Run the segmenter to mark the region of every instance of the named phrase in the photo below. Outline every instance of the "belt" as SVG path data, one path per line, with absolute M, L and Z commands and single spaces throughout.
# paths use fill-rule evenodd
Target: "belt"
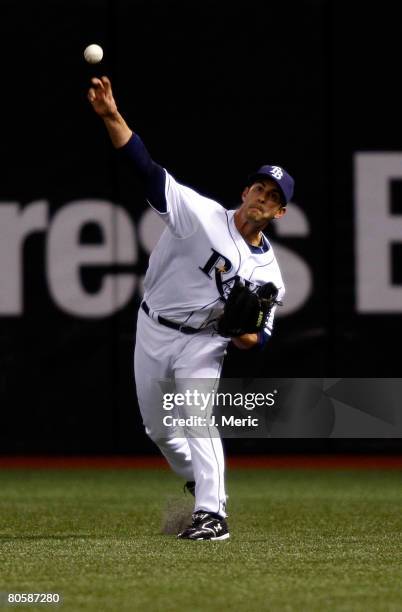
M 175 329 L 185 334 L 194 334 L 199 332 L 202 330 L 187 326 L 183 325 L 179 323 L 171 321 L 159 315 L 156 315 L 156 319 L 160 324 L 170 328 Z M 146 302 L 144 300 L 141 304 L 141 307 L 148 316 L 150 316 L 150 310 Z

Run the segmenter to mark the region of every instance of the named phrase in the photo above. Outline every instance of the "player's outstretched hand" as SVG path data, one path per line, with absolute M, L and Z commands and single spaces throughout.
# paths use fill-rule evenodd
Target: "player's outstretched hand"
M 111 84 L 110 80 L 105 75 L 100 78 L 91 78 L 91 86 L 88 92 L 88 99 L 96 113 L 101 117 L 105 117 L 112 116 L 117 113 L 117 106 L 113 96 Z

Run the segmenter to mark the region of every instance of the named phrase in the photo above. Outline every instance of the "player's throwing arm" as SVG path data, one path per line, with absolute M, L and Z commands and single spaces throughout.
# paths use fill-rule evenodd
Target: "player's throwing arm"
M 110 81 L 105 75 L 100 78 L 92 78 L 91 82 L 91 86 L 88 92 L 88 98 L 94 110 L 103 120 L 112 142 L 115 148 L 119 148 L 123 146 L 128 142 L 132 135 L 132 131 L 128 126 L 124 119 L 119 112 L 114 98 Z

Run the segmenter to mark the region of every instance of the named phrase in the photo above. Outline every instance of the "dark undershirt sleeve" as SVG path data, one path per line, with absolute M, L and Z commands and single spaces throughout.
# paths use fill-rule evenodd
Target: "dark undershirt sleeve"
M 167 213 L 167 203 L 165 193 L 166 172 L 160 165 L 153 161 L 143 142 L 137 134 L 133 134 L 128 142 L 124 146 L 117 149 L 117 154 L 119 158 L 128 162 L 139 177 L 144 186 L 146 197 L 151 205 L 158 211 L 162 213 Z
M 262 331 L 258 333 L 258 342 L 257 346 L 261 349 L 265 347 L 270 337 L 268 333 L 264 331 Z

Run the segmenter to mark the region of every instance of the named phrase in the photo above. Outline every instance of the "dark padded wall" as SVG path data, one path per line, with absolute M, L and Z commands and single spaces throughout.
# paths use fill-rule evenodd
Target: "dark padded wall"
M 296 178 L 293 215 L 299 214 L 297 226 L 272 226 L 268 233 L 289 276 L 289 292 L 304 281 L 292 263 L 295 256 L 312 281 L 310 292 L 292 311 L 277 319 L 275 337 L 263 356 L 230 351 L 223 370 L 226 376 L 359 376 L 374 377 L 399 376 L 400 363 L 392 354 L 401 337 L 401 304 L 395 304 L 395 311 L 360 312 L 357 304 L 356 247 L 355 156 L 358 151 L 397 152 L 401 150 L 397 23 L 391 3 L 375 11 L 362 4 L 320 0 L 225 2 L 91 0 L 27 2 L 1 2 L 2 112 L 0 214 L 13 205 L 15 214 L 37 214 L 40 228 L 23 239 L 20 265 L 16 267 L 23 287 L 20 309 L 0 294 L 1 380 L 0 444 L 2 452 L 108 453 L 153 451 L 143 432 L 137 411 L 132 366 L 136 313 L 140 300 L 139 286 L 150 254 L 144 224 L 146 207 L 140 184 L 115 156 L 103 126 L 85 101 L 90 75 L 110 75 L 119 105 L 129 124 L 140 134 L 154 157 L 179 180 L 231 207 L 237 206 L 247 174 L 263 163 L 283 164 Z M 79 268 L 79 283 L 86 294 L 95 296 L 109 276 L 137 276 L 136 285 L 124 305 L 105 315 L 69 313 L 55 298 L 48 275 L 58 248 L 48 239 L 62 211 L 70 211 L 81 201 L 106 202 L 114 219 L 117 209 L 126 211 L 138 249 L 132 262 L 113 261 Z M 233 450 L 277 450 L 310 449 L 308 440 L 232 444 Z M 100 226 L 89 222 L 81 226 L 79 245 L 99 246 L 106 240 Z M 82 58 L 83 48 L 94 41 L 104 46 L 105 58 L 100 66 L 89 67 Z M 392 239 L 389 283 L 397 288 L 402 282 L 398 241 Z M 402 210 L 398 180 L 392 182 L 390 206 L 396 217 Z M 9 291 L 12 267 L 0 267 L 0 288 Z M 311 448 L 342 450 L 342 442 L 310 442 Z M 377 444 L 378 449 L 394 448 L 395 442 Z

